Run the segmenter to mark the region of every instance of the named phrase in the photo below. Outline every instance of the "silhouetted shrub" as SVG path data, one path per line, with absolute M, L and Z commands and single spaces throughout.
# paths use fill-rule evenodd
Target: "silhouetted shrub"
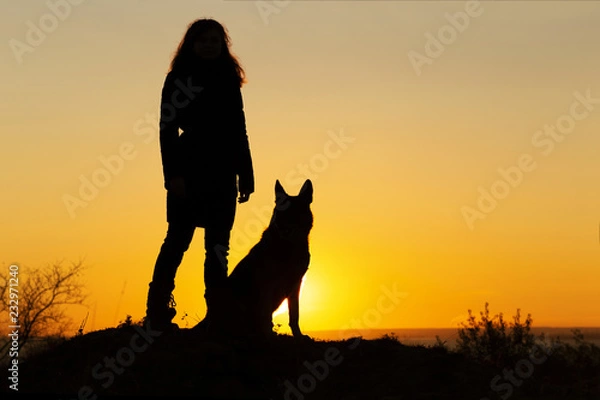
M 432 345 L 430 347 L 435 350 L 441 352 L 446 353 L 450 352 L 450 349 L 448 345 L 446 340 L 442 340 L 438 334 L 434 337 L 436 338 L 436 342 Z
M 134 321 L 133 320 L 131 315 L 126 315 L 126 316 L 125 320 L 120 321 L 118 325 L 117 324 L 117 328 L 129 328 L 137 325 L 138 326 L 143 326 L 143 320 L 140 320 L 136 322 Z
M 531 332 L 532 319 L 530 313 L 524 322 L 522 322 L 519 308 L 511 323 L 505 321 L 502 312 L 490 317 L 489 304 L 485 302 L 485 310 L 480 313 L 480 320 L 468 309 L 469 316 L 467 322 L 463 322 L 458 331 L 458 337 L 456 347 L 456 351 L 481 362 L 492 365 L 501 366 L 527 356 L 532 350 L 536 344 L 536 336 Z M 543 335 L 538 338 L 544 341 Z
M 397 344 L 401 344 L 401 343 L 396 333 L 392 332 L 390 333 L 386 333 L 382 335 L 379 339 L 380 341 L 393 344 L 395 345 Z

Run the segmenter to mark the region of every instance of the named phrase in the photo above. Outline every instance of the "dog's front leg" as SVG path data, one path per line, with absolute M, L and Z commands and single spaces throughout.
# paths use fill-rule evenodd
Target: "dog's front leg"
M 288 301 L 289 325 L 292 331 L 294 337 L 298 338 L 302 337 L 306 337 L 306 335 L 303 335 L 299 327 L 299 297 L 301 284 L 301 280 L 297 285 L 295 285 L 287 299 Z

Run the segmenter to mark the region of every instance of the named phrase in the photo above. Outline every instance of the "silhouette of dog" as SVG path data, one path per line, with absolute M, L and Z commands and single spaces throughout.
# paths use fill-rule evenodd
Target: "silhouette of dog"
M 274 335 L 272 319 L 272 315 L 284 301 L 288 299 L 289 325 L 295 338 L 308 338 L 301 331 L 299 324 L 299 296 L 301 284 L 310 262 L 309 235 L 313 225 L 313 215 L 310 207 L 313 197 L 313 188 L 311 180 L 306 180 L 297 196 L 288 195 L 277 179 L 275 186 L 275 207 L 269 224 L 263 233 L 260 240 L 236 266 L 225 282 L 224 288 L 218 291 L 212 300 L 206 318 L 197 325 L 217 335 L 258 336 L 262 337 Z

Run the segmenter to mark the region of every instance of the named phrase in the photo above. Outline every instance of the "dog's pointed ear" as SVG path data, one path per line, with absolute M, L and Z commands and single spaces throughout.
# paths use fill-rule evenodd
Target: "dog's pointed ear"
M 275 196 L 276 210 L 280 210 L 280 211 L 284 210 L 289 206 L 290 202 L 288 201 L 289 197 L 278 180 L 277 180 L 275 184 Z
M 289 196 L 288 195 L 283 188 L 279 181 L 280 180 L 276 180 L 275 187 L 275 202 L 277 206 L 277 208 L 283 208 L 284 204 L 286 204 L 286 201 Z
M 307 179 L 300 190 L 299 197 L 301 197 L 305 199 L 308 203 L 312 203 L 313 197 L 313 188 L 312 183 L 310 179 Z
M 276 180 L 275 187 L 275 193 L 276 197 L 281 196 L 287 196 L 287 194 L 279 181 L 280 180 Z

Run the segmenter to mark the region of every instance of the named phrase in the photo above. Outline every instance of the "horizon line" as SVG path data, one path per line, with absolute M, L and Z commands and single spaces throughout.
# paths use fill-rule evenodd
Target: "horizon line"
M 441 329 L 458 329 L 462 328 L 458 326 L 456 327 L 407 327 L 385 328 L 366 328 L 360 329 L 360 331 L 380 330 L 398 330 L 421 329 L 430 329 L 434 330 Z M 600 325 L 596 326 L 579 326 L 575 325 L 571 326 L 553 326 L 549 325 L 547 326 L 532 326 L 531 329 L 549 329 L 547 328 L 554 329 L 600 329 Z M 306 332 L 314 332 L 337 331 L 359 331 L 359 329 L 320 329 L 318 330 L 306 330 Z

